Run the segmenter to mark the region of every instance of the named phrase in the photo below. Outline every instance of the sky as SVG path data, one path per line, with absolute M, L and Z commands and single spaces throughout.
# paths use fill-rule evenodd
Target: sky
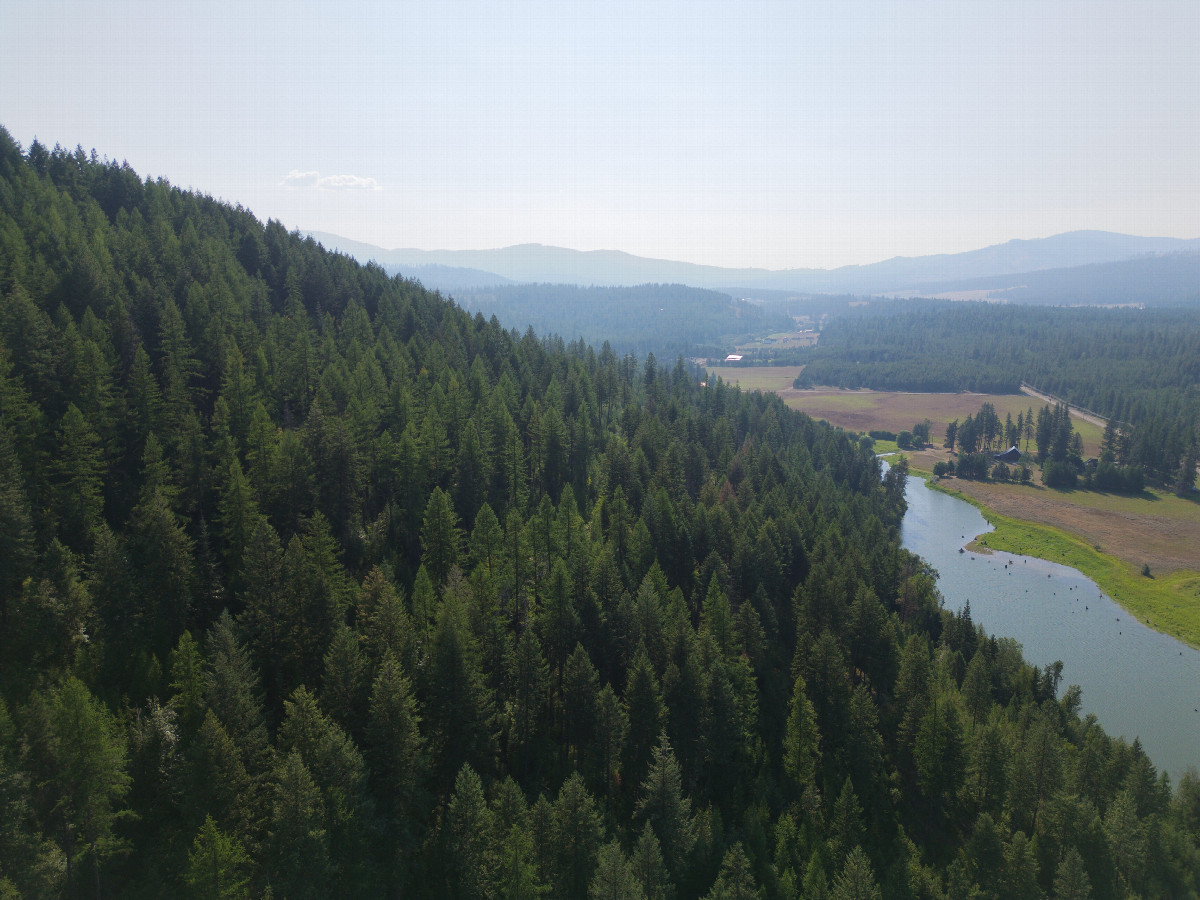
M 156 177 L 235 203 L 292 228 L 330 232 L 387 248 L 480 249 L 534 242 L 728 266 L 824 268 L 978 247 L 1083 228 L 1187 238 L 1200 237 L 1200 4 L 1194 0 L 1001 0 L 778 2 L 685 0 L 363 2 L 0 0 L 0 122 L 18 142 L 82 147 Z

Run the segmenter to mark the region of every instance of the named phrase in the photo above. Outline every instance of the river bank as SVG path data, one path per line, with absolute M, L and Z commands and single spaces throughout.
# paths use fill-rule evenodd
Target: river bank
M 1043 666 L 1062 661 L 1062 684 L 1082 687 L 1082 715 L 1095 714 L 1109 735 L 1139 740 L 1158 768 L 1177 780 L 1187 769 L 1200 764 L 1200 651 L 1132 616 L 1095 582 L 1074 568 L 1034 556 L 1016 555 L 995 548 L 996 533 L 975 503 L 929 484 L 920 475 L 910 475 L 907 484 L 908 509 L 901 526 L 902 545 L 934 566 L 946 609 L 959 613 L 969 604 L 973 621 L 998 640 L 1015 639 L 1027 661 Z
M 1034 557 L 1074 568 L 1089 578 L 1139 621 L 1194 648 L 1200 649 L 1200 572 L 1184 568 L 1148 577 L 1142 574 L 1141 566 L 1096 546 L 1085 538 L 1048 523 L 1031 521 L 1002 513 L 958 485 L 973 486 L 971 482 L 937 478 L 918 464 L 910 470 L 923 478 L 931 489 L 953 496 L 975 507 L 993 527 L 994 531 L 981 535 L 967 546 L 977 552 L 1002 551 L 1017 555 Z

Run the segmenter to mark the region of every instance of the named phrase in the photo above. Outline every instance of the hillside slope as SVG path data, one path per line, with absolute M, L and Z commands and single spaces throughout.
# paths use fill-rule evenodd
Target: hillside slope
M 1197 780 L 1172 789 L 1142 752 L 1079 718 L 1076 692 L 1058 697 L 1057 669 L 1026 666 L 1017 647 L 941 610 L 932 571 L 898 546 L 904 487 L 897 470 L 884 480 L 868 448 L 761 395 L 699 382 L 684 369 L 516 336 L 374 266 L 364 267 L 245 212 L 106 162 L 34 144 L 25 152 L 0 132 L 0 892 L 7 896 L 570 897 L 887 896 L 1033 896 L 1087 883 L 1097 896 L 1182 896 L 1197 890 Z

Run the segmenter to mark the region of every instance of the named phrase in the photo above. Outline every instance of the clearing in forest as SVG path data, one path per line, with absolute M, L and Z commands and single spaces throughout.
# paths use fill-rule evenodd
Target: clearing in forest
M 931 421 L 933 442 L 940 447 L 947 423 L 978 414 L 983 403 L 991 403 L 1002 421 L 1010 414 L 1014 422 L 1032 407 L 1035 415 L 1046 403 L 1022 394 L 1004 395 L 969 393 L 918 393 L 824 388 L 797 390 L 789 386 L 776 390 L 789 406 L 846 429 L 865 433 L 873 430 L 892 431 L 911 430 L 914 424 L 926 419 Z M 1086 456 L 1098 456 L 1103 430 L 1095 425 L 1072 416 L 1072 426 L 1082 435 Z
M 946 489 L 960 493 L 1003 516 L 1049 526 L 1079 537 L 1092 547 L 1123 560 L 1136 569 L 1146 563 L 1157 576 L 1180 570 L 1200 571 L 1200 501 L 1176 497 L 1168 492 L 1151 489 L 1134 496 L 1084 490 L 1059 490 L 1042 486 L 1034 475 L 1035 483 L 1030 485 L 973 481 L 956 478 L 945 479 L 939 483 Z M 937 449 L 908 454 L 914 472 L 930 472 L 935 461 L 949 459 L 947 451 Z
M 774 392 L 784 395 L 785 391 L 792 390 L 792 384 L 803 368 L 800 364 L 790 366 L 740 366 L 708 367 L 709 379 L 722 378 L 726 383 L 739 385 L 744 391 L 761 390 L 765 392 Z

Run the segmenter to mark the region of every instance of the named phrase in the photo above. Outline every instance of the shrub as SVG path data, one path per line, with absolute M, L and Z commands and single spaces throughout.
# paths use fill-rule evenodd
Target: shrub
M 1067 461 L 1048 460 L 1043 464 L 1042 479 L 1044 484 L 1050 487 L 1062 489 L 1076 488 L 1078 477 L 1075 467 Z
M 1133 494 L 1140 493 L 1144 487 L 1144 476 L 1142 471 L 1139 467 L 1131 466 L 1120 467 L 1107 460 L 1102 460 L 1098 465 L 1092 479 L 1093 486 L 1098 490 Z
M 987 454 L 981 453 L 960 455 L 957 467 L 957 473 L 959 477 L 975 480 L 986 480 L 991 466 L 991 459 Z

